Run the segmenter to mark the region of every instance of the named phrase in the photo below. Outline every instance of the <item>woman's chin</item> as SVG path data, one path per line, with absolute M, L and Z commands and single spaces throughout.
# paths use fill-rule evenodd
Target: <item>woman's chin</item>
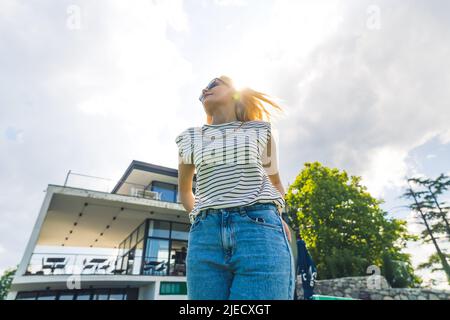
M 203 100 L 203 104 L 206 110 L 211 110 L 215 108 L 213 107 L 217 104 L 211 99 L 205 98 L 207 99 Z

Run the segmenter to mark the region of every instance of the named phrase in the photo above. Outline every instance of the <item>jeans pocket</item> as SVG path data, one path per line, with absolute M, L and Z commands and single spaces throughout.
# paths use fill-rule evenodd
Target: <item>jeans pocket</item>
M 278 211 L 275 207 L 273 208 L 254 210 L 247 210 L 243 215 L 246 219 L 248 221 L 261 226 L 266 227 L 277 230 L 282 232 L 283 226 L 280 218 L 278 214 Z
M 201 214 L 197 214 L 195 217 L 193 222 L 190 227 L 189 233 L 194 232 L 196 230 L 197 230 L 203 219 L 202 220 Z

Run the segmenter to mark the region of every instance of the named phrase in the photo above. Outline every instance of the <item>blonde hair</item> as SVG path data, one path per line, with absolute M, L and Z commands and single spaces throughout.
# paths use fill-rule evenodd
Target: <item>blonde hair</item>
M 270 122 L 271 116 L 272 115 L 263 104 L 264 102 L 272 106 L 273 109 L 281 112 L 284 110 L 279 105 L 269 98 L 269 95 L 263 93 L 252 89 L 248 87 L 245 87 L 240 90 L 235 89 L 232 79 L 228 76 L 222 75 L 219 78 L 230 86 L 234 91 L 233 98 L 235 101 L 235 111 L 237 120 L 242 121 L 262 120 Z M 210 115 L 207 115 L 206 124 L 211 124 L 213 119 Z

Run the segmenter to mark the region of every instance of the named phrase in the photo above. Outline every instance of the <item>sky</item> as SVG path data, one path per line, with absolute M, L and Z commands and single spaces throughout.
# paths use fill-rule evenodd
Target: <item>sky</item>
M 278 130 L 280 175 L 285 186 L 292 183 L 306 162 L 316 161 L 361 177 L 372 196 L 386 200 L 382 207 L 393 217 L 409 220 L 410 231 L 417 232 L 413 213 L 402 207 L 406 203 L 398 197 L 404 192 L 406 176 L 418 175 L 436 177 L 441 173 L 450 174 L 450 59 L 450 2 L 443 0 L 373 1 L 359 0 L 263 0 L 134 0 L 130 3 L 118 0 L 67 0 L 51 1 L 0 0 L 0 222 L 0 272 L 19 263 L 49 184 L 63 184 L 68 171 L 112 179 L 111 189 L 133 159 L 177 169 L 177 149 L 174 138 L 186 128 L 205 124 L 205 114 L 198 97 L 203 87 L 214 77 L 227 74 L 240 86 L 247 86 L 275 97 L 285 112 L 274 117 L 274 127 Z M 415 265 L 425 260 L 432 247 L 414 244 L 409 247 Z M 443 275 L 421 272 L 424 278 L 443 279 Z

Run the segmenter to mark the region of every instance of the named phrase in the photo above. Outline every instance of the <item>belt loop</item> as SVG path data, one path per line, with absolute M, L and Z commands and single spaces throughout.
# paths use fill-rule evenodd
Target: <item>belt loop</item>
M 207 214 L 207 209 L 202 211 L 202 217 L 201 215 L 202 220 L 204 220 Z
M 245 215 L 246 211 L 247 210 L 243 207 L 245 206 L 241 206 L 239 209 L 239 213 L 241 216 Z

